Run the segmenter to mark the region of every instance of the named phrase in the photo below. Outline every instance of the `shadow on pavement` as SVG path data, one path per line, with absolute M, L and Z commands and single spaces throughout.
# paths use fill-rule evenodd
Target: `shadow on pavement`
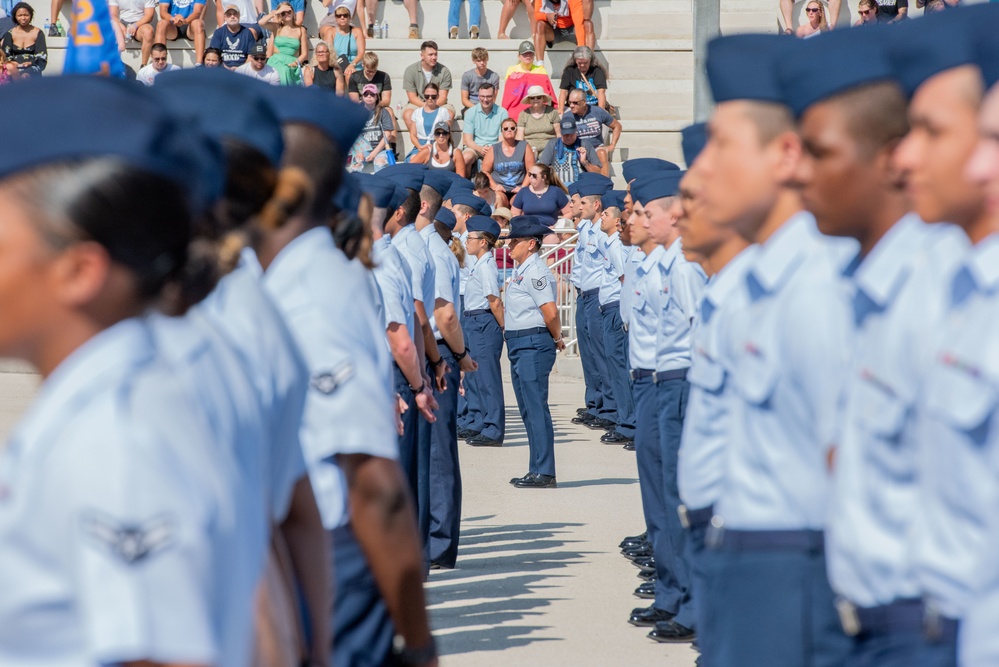
M 638 483 L 637 478 L 601 478 L 589 480 L 559 481 L 558 488 L 575 488 L 593 486 L 618 485 L 629 485 Z
M 433 628 L 438 633 L 438 648 L 443 656 L 482 651 L 497 651 L 552 639 L 530 635 L 549 626 L 525 624 L 532 617 L 540 616 L 554 598 L 542 591 L 552 587 L 543 582 L 563 576 L 556 571 L 584 558 L 587 553 L 567 548 L 573 541 L 558 538 L 566 529 L 583 524 L 550 523 L 463 527 L 457 569 L 433 573 L 427 590 Z

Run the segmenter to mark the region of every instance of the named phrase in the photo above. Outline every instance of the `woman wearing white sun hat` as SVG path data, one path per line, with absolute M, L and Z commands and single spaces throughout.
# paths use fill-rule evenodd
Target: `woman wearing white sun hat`
M 537 153 L 543 150 L 549 141 L 553 138 L 561 136 L 559 124 L 561 118 L 558 112 L 552 105 L 552 99 L 539 84 L 528 88 L 523 101 L 531 105 L 521 112 L 517 120 L 518 128 L 516 138 L 520 140 L 526 140 L 532 149 Z

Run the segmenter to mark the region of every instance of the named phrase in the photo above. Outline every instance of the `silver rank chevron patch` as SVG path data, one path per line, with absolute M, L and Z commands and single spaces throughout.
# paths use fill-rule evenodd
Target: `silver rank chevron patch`
M 85 513 L 82 520 L 85 535 L 95 543 L 108 549 L 112 555 L 129 565 L 137 564 L 156 553 L 164 550 L 173 543 L 175 530 L 174 522 L 168 517 L 164 515 L 156 517 L 139 525 L 122 523 L 110 516 L 94 509 Z
M 355 370 L 353 364 L 348 361 L 341 364 L 331 371 L 319 372 L 310 379 L 310 386 L 325 395 L 331 395 L 341 386 L 354 375 Z
M 535 289 L 540 291 L 544 289 L 548 284 L 548 280 L 547 276 L 543 276 L 536 280 L 532 280 Z

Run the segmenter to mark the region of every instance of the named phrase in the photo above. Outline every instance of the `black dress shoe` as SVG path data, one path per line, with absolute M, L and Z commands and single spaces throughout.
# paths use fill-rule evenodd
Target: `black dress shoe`
M 644 582 L 636 588 L 633 594 L 637 597 L 643 599 L 655 599 L 655 582 Z
M 584 425 L 594 430 L 606 430 L 610 428 L 616 427 L 616 423 L 609 420 L 598 417 L 596 417 Z
M 657 578 L 657 574 L 655 568 L 643 568 L 638 574 L 637 576 L 647 582 L 650 581 L 655 581 Z
M 616 444 L 614 445 L 623 444 L 634 440 L 615 431 L 611 431 L 600 437 L 600 442 L 607 444 Z
M 653 552 L 650 545 L 642 545 L 637 547 L 622 550 L 623 555 L 630 560 L 635 560 L 636 558 L 653 556 Z
M 584 407 L 580 408 L 577 408 L 576 413 L 576 415 L 581 415 L 588 414 L 590 408 L 588 407 Z
M 661 643 L 688 643 L 694 641 L 696 635 L 694 631 L 679 624 L 672 620 L 662 622 L 657 622 L 654 628 L 648 635 L 649 638 Z
M 535 475 L 535 473 L 530 473 L 530 472 L 521 477 L 517 477 L 510 479 L 510 484 L 515 485 L 519 482 L 523 481 Z
M 641 627 L 652 627 L 661 622 L 670 621 L 675 615 L 651 606 L 646 608 L 638 608 L 633 610 L 629 618 L 628 622 L 633 625 Z
M 630 441 L 626 443 L 625 443 L 623 447 L 624 451 L 635 451 L 635 446 L 634 441 Z
M 624 548 L 626 542 L 646 542 L 648 539 L 648 535 L 646 531 L 641 534 L 632 536 L 628 536 L 622 539 L 621 543 L 618 545 L 622 548 Z
M 556 478 L 552 476 L 533 473 L 533 477 L 523 479 L 515 483 L 514 486 L 518 488 L 557 488 Z
M 497 440 L 478 434 L 467 439 L 466 443 L 472 446 L 499 447 L 503 444 L 501 440 Z
M 632 563 L 637 567 L 641 569 L 655 569 L 655 560 L 653 556 L 643 556 L 632 559 Z
M 479 435 L 479 432 L 468 429 L 460 428 L 457 431 L 457 437 L 460 439 L 465 439 L 473 437 Z
M 651 546 L 650 542 L 646 539 L 642 539 L 640 540 L 626 540 L 622 541 L 619 545 L 622 550 L 631 549 L 640 547 L 645 546 Z
M 571 419 L 571 423 L 587 425 L 597 418 L 588 413 L 584 412 Z

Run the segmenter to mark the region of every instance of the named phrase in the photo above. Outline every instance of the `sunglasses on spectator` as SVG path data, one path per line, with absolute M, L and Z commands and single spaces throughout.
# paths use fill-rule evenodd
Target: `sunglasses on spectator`
M 293 12 L 289 10 L 287 10 L 279 13 L 278 12 L 278 16 L 287 16 L 292 15 Z
M 516 126 L 512 126 L 514 127 L 504 127 L 501 129 L 505 132 L 512 132 L 517 130 Z
M 819 8 L 806 8 L 806 12 L 809 13 L 815 13 L 819 12 Z
M 873 13 L 873 9 L 869 9 L 865 10 L 859 10 L 859 14 L 862 16 L 866 16 L 869 15 Z
M 162 57 L 156 58 L 158 57 L 154 57 L 151 59 L 155 62 L 165 62 L 167 61 L 167 57 Z
M 439 130 L 434 132 L 435 137 L 436 136 L 449 136 L 450 134 L 451 133 L 445 130 Z
M 541 178 L 543 174 L 533 172 L 529 172 L 528 176 L 531 178 Z
M 436 94 L 432 94 L 434 95 L 425 95 L 425 99 L 430 100 L 437 100 L 439 96 Z
M 366 92 L 362 93 L 362 97 L 377 97 L 377 94 L 369 91 L 370 92 Z
M 259 62 L 264 62 L 268 59 L 267 58 L 266 56 L 252 56 L 252 60 Z
M 583 104 L 585 102 L 582 100 L 577 100 L 575 101 L 571 100 L 567 102 L 570 106 L 574 106 Z
M 348 13 L 335 13 L 335 17 L 338 18 L 349 18 L 350 14 Z

